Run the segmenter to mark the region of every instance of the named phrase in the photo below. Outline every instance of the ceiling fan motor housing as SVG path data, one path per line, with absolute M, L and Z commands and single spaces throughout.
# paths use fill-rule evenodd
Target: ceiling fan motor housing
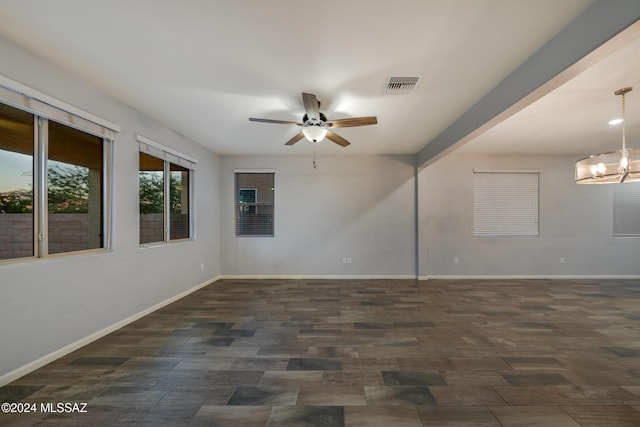
M 315 121 L 309 119 L 307 114 L 304 114 L 302 121 L 305 125 L 323 125 L 328 121 L 326 116 L 323 112 L 319 112 L 320 121 L 316 123 Z

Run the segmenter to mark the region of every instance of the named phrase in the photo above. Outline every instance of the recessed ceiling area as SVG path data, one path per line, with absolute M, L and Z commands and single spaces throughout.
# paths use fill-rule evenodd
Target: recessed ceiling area
M 613 93 L 618 89 L 630 86 L 635 89 L 626 95 L 626 129 L 629 145 L 640 148 L 640 62 L 640 27 L 636 25 L 622 35 L 630 40 L 625 46 L 595 64 L 572 79 L 456 150 L 459 153 L 488 153 L 533 154 L 538 153 L 583 155 L 594 154 L 620 149 L 622 130 L 621 124 L 611 126 L 608 122 L 612 119 L 621 117 L 621 99 Z
M 595 0 L 467 0 L 325 1 L 321 3 L 297 0 L 181 1 L 136 0 L 83 1 L 9 0 L 1 3 L 0 34 L 110 95 L 134 107 L 219 154 L 310 154 L 312 143 L 283 146 L 298 130 L 290 127 L 248 122 L 249 117 L 299 121 L 304 113 L 300 92 L 314 93 L 322 103 L 322 112 L 333 119 L 376 115 L 378 125 L 341 130 L 341 135 L 353 143 L 348 148 L 318 143 L 319 152 L 349 154 L 416 154 L 592 4 Z M 640 109 L 640 82 L 637 74 L 640 51 L 637 41 L 465 145 L 460 152 L 520 152 L 581 153 L 593 151 L 593 141 L 608 140 L 617 143 L 618 129 L 608 129 L 606 123 L 619 108 L 619 100 L 611 94 L 620 86 L 638 86 L 637 92 L 629 95 L 629 116 Z M 384 93 L 391 76 L 421 76 L 412 93 L 390 96 Z M 56 88 L 38 88 L 55 97 Z M 635 123 L 630 123 L 629 134 L 638 134 Z

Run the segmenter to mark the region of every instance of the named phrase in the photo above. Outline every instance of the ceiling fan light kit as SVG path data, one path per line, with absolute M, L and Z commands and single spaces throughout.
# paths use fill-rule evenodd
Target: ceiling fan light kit
M 310 125 L 305 127 L 304 127 L 302 131 L 307 140 L 315 143 L 323 140 L 328 132 L 326 128 L 319 125 Z
M 625 121 L 625 95 L 632 90 L 631 86 L 616 90 L 615 95 L 622 97 L 622 147 L 620 150 L 594 155 L 578 160 L 575 165 L 575 182 L 579 184 L 592 184 L 623 183 L 636 182 L 640 181 L 640 148 L 626 148 Z

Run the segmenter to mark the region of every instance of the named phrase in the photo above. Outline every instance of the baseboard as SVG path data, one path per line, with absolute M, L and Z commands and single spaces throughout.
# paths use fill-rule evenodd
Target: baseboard
M 416 280 L 416 275 L 265 275 L 259 274 L 261 275 L 224 275 L 218 276 L 220 280 L 226 279 L 233 280 L 253 279 L 260 280 L 270 280 L 274 279 L 283 280 L 303 280 L 314 279 L 321 280 L 325 279 L 330 280 L 360 280 L 405 279 Z
M 417 280 L 423 281 L 426 280 L 488 280 L 523 280 L 528 279 L 533 280 L 537 279 L 542 280 L 600 280 L 636 280 L 640 279 L 640 275 L 428 275 L 426 276 L 418 276 Z
M 10 383 L 29 373 L 46 365 L 70 353 L 131 323 L 167 305 L 179 300 L 192 293 L 206 286 L 219 280 L 219 276 L 214 277 L 153 306 L 129 317 L 68 345 L 31 362 L 5 374 L 0 377 L 0 387 Z

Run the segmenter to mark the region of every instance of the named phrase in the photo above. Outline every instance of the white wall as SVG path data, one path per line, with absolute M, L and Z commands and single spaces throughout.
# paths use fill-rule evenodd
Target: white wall
M 311 158 L 302 156 L 221 156 L 221 248 L 221 269 L 223 275 L 268 276 L 415 276 L 414 172 L 413 156 L 346 156 L 323 156 L 318 158 L 318 169 L 313 169 Z M 275 169 L 275 237 L 236 237 L 234 209 L 234 169 Z M 352 264 L 342 263 L 344 257 L 352 259 Z
M 420 277 L 454 276 L 640 276 L 640 238 L 612 238 L 613 209 L 612 205 L 613 185 L 577 185 L 574 181 L 574 169 L 575 156 L 487 155 L 452 154 L 419 171 L 419 217 Z M 540 238 L 473 238 L 473 168 L 488 169 L 540 169 Z M 566 261 L 560 264 L 561 256 Z M 453 263 L 457 256 L 459 263 Z
M 5 39 L 0 38 L 0 73 L 6 76 L 119 125 L 123 128 L 115 139 L 113 233 L 113 252 L 0 264 L 0 384 L 11 378 L 19 368 L 205 282 L 219 274 L 219 157 L 203 147 L 191 142 L 152 119 L 62 72 Z M 138 147 L 135 137 L 136 132 L 198 159 L 195 174 L 195 198 L 196 240 L 140 250 L 138 240 Z

